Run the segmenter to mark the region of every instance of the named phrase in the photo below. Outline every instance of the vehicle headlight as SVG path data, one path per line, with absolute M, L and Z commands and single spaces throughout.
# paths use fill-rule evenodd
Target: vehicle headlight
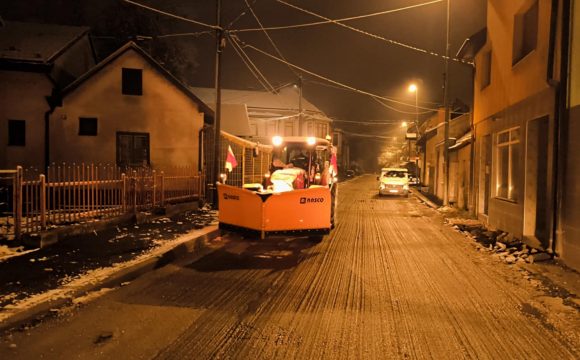
M 379 187 L 382 191 L 385 187 L 385 184 L 383 183 L 381 183 Z
M 406 183 L 403 187 L 404 190 L 408 190 L 409 189 L 409 185 L 407 184 Z
M 275 146 L 280 146 L 283 142 L 283 138 L 281 136 L 275 135 L 277 136 L 273 136 L 272 140 L 272 144 Z

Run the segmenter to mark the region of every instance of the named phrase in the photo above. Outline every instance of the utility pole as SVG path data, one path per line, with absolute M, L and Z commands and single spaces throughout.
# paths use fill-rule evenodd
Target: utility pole
M 449 41 L 450 33 L 449 29 L 450 17 L 450 0 L 447 0 L 446 19 L 446 38 L 445 61 L 444 84 L 444 98 L 445 116 L 444 139 L 444 187 L 443 206 L 449 206 L 449 196 L 448 192 L 449 188 L 449 114 L 448 84 L 449 72 L 449 53 L 450 45 Z
M 215 111 L 214 128 L 214 179 L 213 183 L 214 189 L 214 204 L 217 208 L 218 202 L 217 182 L 220 178 L 221 170 L 219 165 L 220 161 L 221 137 L 221 60 L 224 38 L 223 30 L 221 27 L 221 0 L 216 0 L 216 47 L 215 70 L 215 79 L 216 101 Z
M 303 88 L 302 76 L 298 77 L 299 97 L 299 103 L 298 105 L 299 109 L 298 128 L 299 136 L 303 136 L 303 118 L 302 111 L 303 113 L 302 104 L 302 86 Z

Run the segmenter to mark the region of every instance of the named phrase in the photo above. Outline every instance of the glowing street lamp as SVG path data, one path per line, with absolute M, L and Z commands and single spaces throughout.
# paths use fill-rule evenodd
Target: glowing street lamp
M 417 133 L 418 133 L 419 129 L 419 125 L 418 114 L 419 114 L 418 107 L 418 89 L 417 84 L 413 83 L 409 85 L 408 90 L 410 92 L 415 94 L 415 121 L 415 125 Z M 409 148 L 409 162 L 411 158 L 411 152 L 410 139 L 408 144 Z

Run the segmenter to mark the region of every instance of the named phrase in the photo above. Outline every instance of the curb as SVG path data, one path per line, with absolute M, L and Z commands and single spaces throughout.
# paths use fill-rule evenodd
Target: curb
M 42 301 L 26 309 L 18 310 L 4 320 L 0 320 L 0 334 L 15 328 L 43 318 L 56 309 L 72 304 L 73 300 L 81 295 L 101 289 L 120 285 L 121 283 L 133 280 L 151 271 L 162 267 L 175 261 L 187 258 L 189 262 L 194 261 L 215 250 L 215 247 L 208 247 L 207 242 L 220 234 L 218 227 L 213 225 L 183 236 L 183 239 L 164 251 L 142 259 L 134 264 L 107 275 L 98 281 L 75 288 L 66 289 L 67 285 L 62 286 L 64 294 L 59 297 Z
M 102 231 L 116 226 L 148 223 L 153 220 L 165 217 L 170 217 L 189 210 L 194 210 L 199 208 L 197 201 L 178 204 L 167 204 L 161 213 L 157 214 L 145 213 L 140 212 L 124 214 L 113 218 L 96 221 L 90 221 L 85 223 L 73 224 L 49 230 L 42 231 L 32 236 L 28 234 L 23 237 L 22 243 L 28 246 L 42 248 L 58 243 L 59 241 L 68 237 L 86 234 L 96 231 Z
M 430 207 L 434 209 L 438 209 L 439 207 L 438 205 L 434 203 L 418 191 L 416 189 L 410 188 L 410 192 Z

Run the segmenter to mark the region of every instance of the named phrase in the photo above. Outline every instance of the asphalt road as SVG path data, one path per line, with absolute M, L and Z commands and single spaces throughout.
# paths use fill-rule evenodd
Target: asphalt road
M 306 239 L 275 238 L 262 241 L 226 235 L 220 249 L 193 263 L 171 264 L 146 275 L 123 287 L 106 292 L 92 301 L 84 301 L 35 326 L 3 337 L 0 349 L 1 359 L 152 359 L 205 359 L 209 358 L 256 359 L 386 359 L 390 358 L 563 359 L 579 358 L 577 321 L 578 312 L 542 292 L 532 280 L 521 275 L 517 268 L 503 264 L 486 253 L 478 252 L 470 241 L 444 224 L 439 214 L 413 198 L 378 198 L 374 176 L 364 176 L 339 186 L 338 227 L 318 245 Z

